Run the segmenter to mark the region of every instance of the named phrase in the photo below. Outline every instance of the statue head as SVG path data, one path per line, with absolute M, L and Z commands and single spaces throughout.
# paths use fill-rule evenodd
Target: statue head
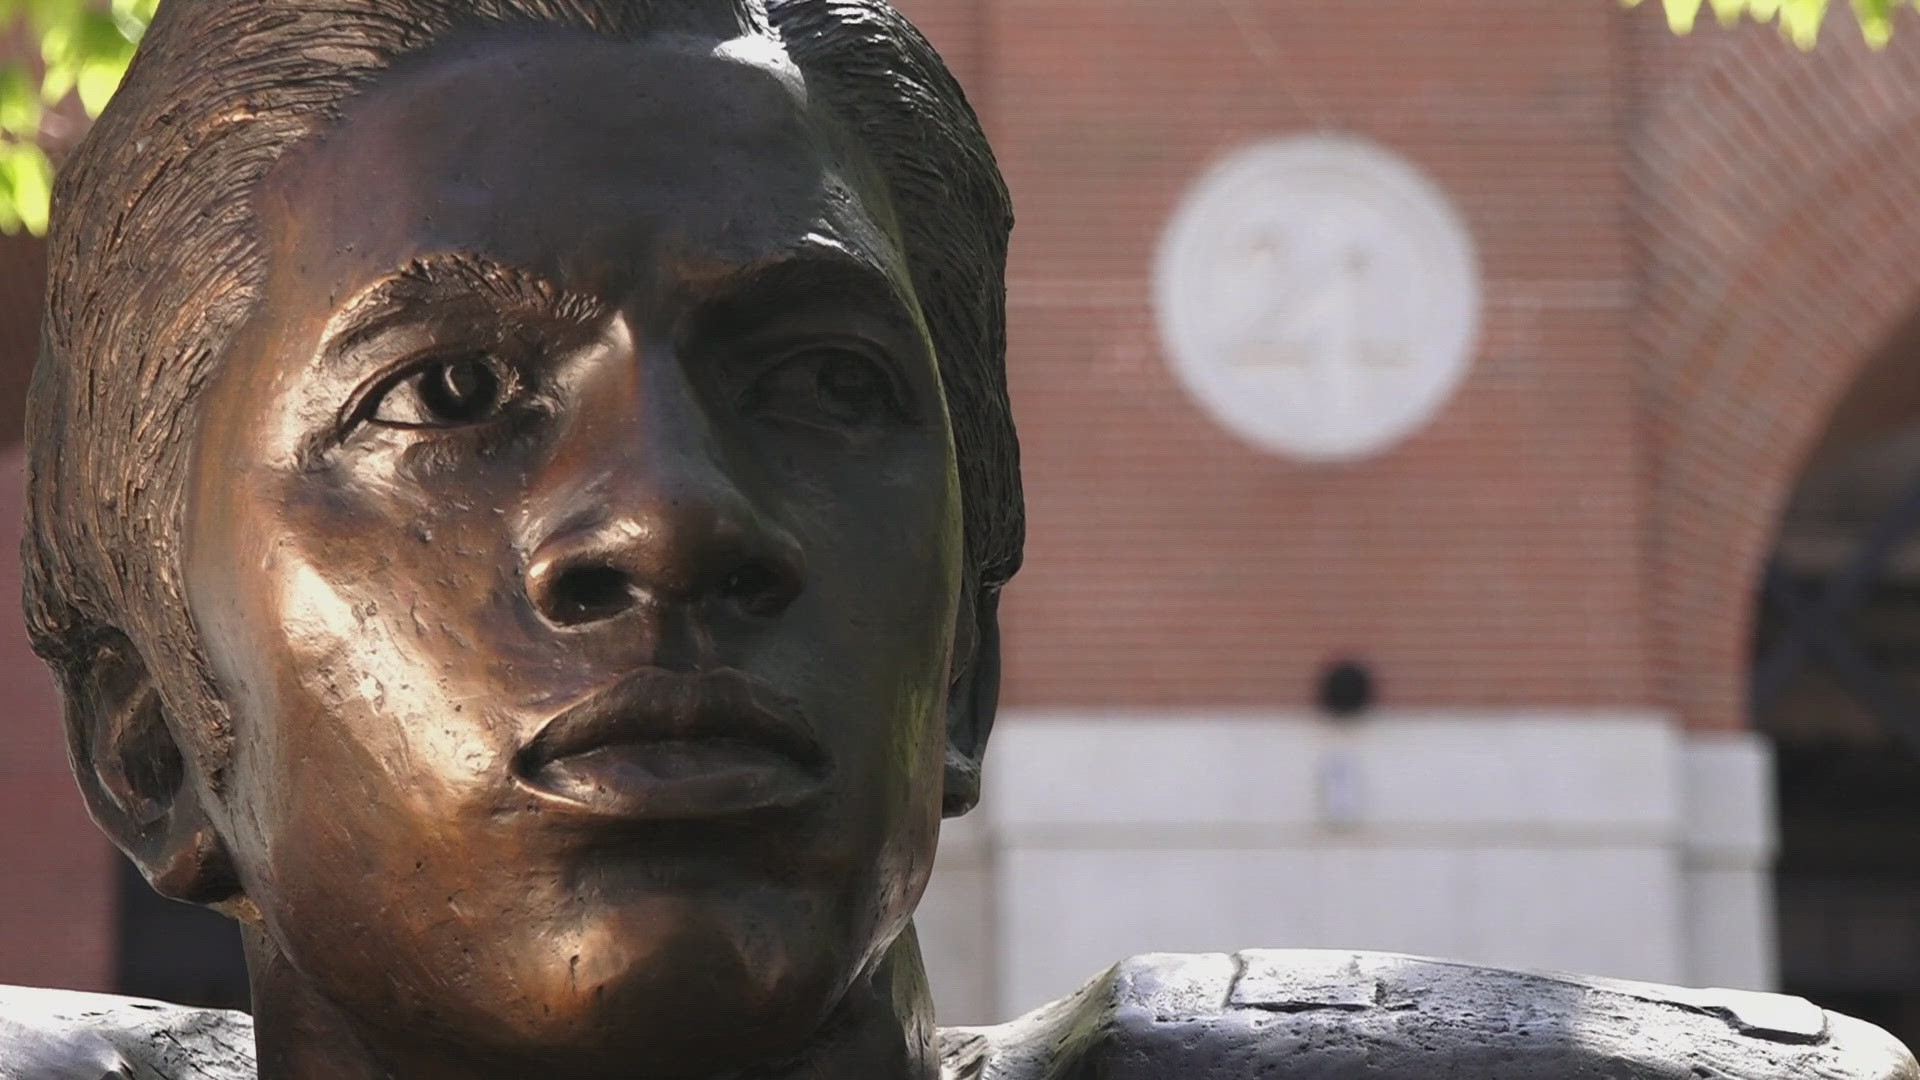
M 73 764 L 95 818 L 162 893 L 240 918 L 253 964 L 350 1021 L 368 1042 L 428 1042 L 587 1074 L 615 1060 L 668 1074 L 765 1062 L 815 1037 L 901 938 L 928 873 L 941 817 L 972 806 L 997 688 L 996 596 L 1019 562 L 1022 511 L 1003 371 L 1006 193 L 973 113 L 928 44 L 880 0 L 178 0 L 163 5 L 119 95 L 62 172 L 55 198 L 45 342 L 29 405 L 28 619 L 35 644 L 62 681 Z

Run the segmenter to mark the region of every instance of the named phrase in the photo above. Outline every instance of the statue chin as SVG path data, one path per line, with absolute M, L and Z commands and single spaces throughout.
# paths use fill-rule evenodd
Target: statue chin
M 384 1058 L 405 1057 L 386 1049 L 434 1043 L 489 1062 L 520 1062 L 528 1074 L 551 1071 L 570 1076 L 705 1076 L 799 1057 L 838 1025 L 895 1008 L 896 1001 L 924 1002 L 926 990 L 910 932 L 864 971 L 859 968 L 866 945 L 845 949 L 823 928 L 804 924 L 784 908 L 768 910 L 718 902 L 702 904 L 644 904 L 600 911 L 587 930 L 547 934 L 505 927 L 491 948 L 458 958 L 372 949 L 347 968 L 312 959 L 314 942 L 307 942 L 296 965 L 254 929 L 246 932 L 255 1011 L 270 1023 L 353 1034 Z M 431 976 L 435 970 L 461 972 L 458 995 Z M 392 978 L 384 983 L 373 977 L 383 957 Z

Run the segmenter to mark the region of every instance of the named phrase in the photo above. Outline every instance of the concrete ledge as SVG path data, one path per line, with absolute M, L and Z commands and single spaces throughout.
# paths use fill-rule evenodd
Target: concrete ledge
M 1720 865 L 1748 866 L 1757 861 L 1770 863 L 1776 853 L 1778 827 L 1770 748 L 1764 739 L 1750 732 L 1699 734 L 1688 739 L 1683 757 L 1685 802 L 1685 842 L 1689 862 L 1697 866 Z
M 1690 737 L 1659 715 L 1398 713 L 1343 727 L 1309 716 L 1023 714 L 1003 717 L 987 765 L 985 799 L 972 817 L 949 823 L 920 925 L 937 996 L 950 1022 L 1001 1019 L 1065 993 L 1118 959 L 1143 951 L 1204 952 L 1268 946 L 1387 950 L 1655 981 L 1769 990 L 1775 982 L 1769 871 L 1775 832 L 1767 745 L 1749 734 Z
M 1510 833 L 1521 840 L 1588 830 L 1608 834 L 1603 840 L 1673 839 L 1682 822 L 1682 741 L 1663 718 L 1650 714 L 1501 717 L 1440 713 L 1387 715 L 1344 727 L 1296 715 L 1155 717 L 1019 714 L 1005 718 L 995 733 L 984 804 L 998 833 L 1045 843 L 1078 832 L 1123 835 L 1136 843 L 1144 834 L 1231 830 L 1247 842 L 1283 843 L 1330 827 L 1379 834 Z

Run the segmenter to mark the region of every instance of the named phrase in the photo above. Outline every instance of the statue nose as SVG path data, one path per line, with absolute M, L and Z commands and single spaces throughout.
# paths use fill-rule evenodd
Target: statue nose
M 634 609 L 657 604 L 717 604 L 734 613 L 755 618 L 772 618 L 783 612 L 800 593 L 805 575 L 799 545 L 788 533 L 762 520 L 737 494 L 681 491 L 629 501 L 618 511 L 560 530 L 539 545 L 526 565 L 526 587 L 531 602 L 543 617 L 557 626 L 576 627 L 616 618 Z
M 579 417 L 539 478 L 524 576 L 526 592 L 534 608 L 553 625 L 575 627 L 614 619 L 636 609 L 674 604 L 757 618 L 775 618 L 801 593 L 806 575 L 801 545 L 793 534 L 766 516 L 736 480 L 713 435 L 699 396 L 671 346 L 642 347 L 626 321 L 615 321 L 616 343 L 593 385 L 582 389 Z

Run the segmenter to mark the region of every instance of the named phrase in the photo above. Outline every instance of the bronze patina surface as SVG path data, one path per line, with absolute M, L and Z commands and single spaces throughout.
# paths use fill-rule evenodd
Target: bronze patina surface
M 1134 960 L 1030 1020 L 992 1031 L 936 1034 L 909 919 L 930 870 L 941 817 L 973 806 L 998 683 L 997 594 L 1019 563 L 1022 509 L 1003 369 L 1007 194 L 972 111 L 928 45 L 879 0 L 172 0 L 162 8 L 123 90 L 62 175 L 56 203 L 46 345 L 30 404 L 29 618 L 36 645 L 62 678 L 75 771 L 97 821 L 164 894 L 231 914 L 247 938 L 255 1020 L 62 994 L 0 996 L 0 1075 L 333 1078 L 861 1077 L 1661 1076 L 1914 1076 L 1896 1042 L 1805 1005 L 1744 1006 L 1798 1018 L 1749 1024 L 1719 999 L 1616 994 L 1645 1006 L 1581 1011 L 1607 992 L 1510 973 L 1373 957 L 1282 954 Z

